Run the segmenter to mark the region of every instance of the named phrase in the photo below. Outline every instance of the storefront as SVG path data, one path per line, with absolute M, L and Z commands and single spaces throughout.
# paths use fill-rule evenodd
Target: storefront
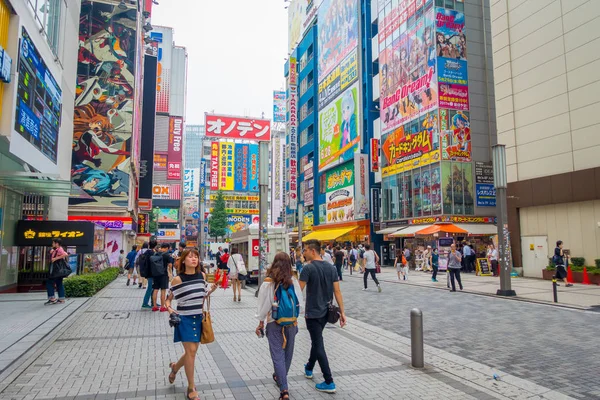
M 315 239 L 320 241 L 324 244 L 336 243 L 340 244 L 353 243 L 370 243 L 370 221 L 366 220 L 359 221 L 355 221 L 339 224 L 330 224 L 313 226 L 313 231 L 302 238 L 303 243 L 311 239 Z

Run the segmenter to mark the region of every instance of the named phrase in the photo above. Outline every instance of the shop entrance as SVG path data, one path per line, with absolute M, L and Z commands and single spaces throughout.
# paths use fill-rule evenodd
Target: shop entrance
M 547 236 L 531 236 L 525 237 L 521 237 L 523 270 L 523 275 L 526 277 L 542 278 L 542 270 L 548 266 L 548 249 Z

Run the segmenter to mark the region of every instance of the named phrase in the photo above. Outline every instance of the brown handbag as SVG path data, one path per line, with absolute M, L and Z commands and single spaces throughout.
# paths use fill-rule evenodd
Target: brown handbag
M 207 296 L 205 303 L 206 307 L 203 307 L 203 314 L 201 338 L 201 344 L 208 344 L 214 342 L 214 332 L 213 332 L 211 316 L 210 311 L 210 296 Z

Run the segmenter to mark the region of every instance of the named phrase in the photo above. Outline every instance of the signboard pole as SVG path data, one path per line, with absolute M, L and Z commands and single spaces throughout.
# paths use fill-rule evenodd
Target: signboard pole
M 303 228 L 304 216 L 304 205 L 299 203 L 298 208 L 298 245 L 301 249 L 302 247 Z
M 270 142 L 262 141 L 259 144 L 259 217 L 260 221 L 259 226 L 259 266 L 258 287 L 254 296 L 258 297 L 258 292 L 262 284 L 263 276 L 263 271 L 266 270 L 267 258 L 267 239 L 268 225 L 268 191 L 269 159 L 269 146 Z

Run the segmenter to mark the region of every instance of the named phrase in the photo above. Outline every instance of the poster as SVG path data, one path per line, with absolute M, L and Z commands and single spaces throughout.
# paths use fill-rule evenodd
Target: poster
M 436 52 L 438 57 L 461 60 L 467 60 L 467 43 L 465 31 L 465 17 L 463 13 L 455 10 L 438 7 L 436 9 Z
M 443 130 L 440 135 L 441 137 L 442 159 L 465 162 L 470 162 L 472 153 L 471 132 L 468 112 L 464 112 L 448 110 L 440 113 L 448 116 L 449 129 Z
M 184 169 L 184 197 L 196 196 L 199 194 L 200 184 L 200 168 L 194 168 L 192 169 Z
M 157 171 L 166 171 L 167 169 L 167 161 L 168 157 L 166 152 L 155 152 L 154 155 L 154 170 Z
M 354 163 L 347 163 L 343 165 L 335 167 L 326 172 L 326 223 L 335 223 L 349 221 L 353 221 L 355 216 L 354 201 Z
M 184 214 L 186 218 L 192 217 L 192 214 L 199 212 L 199 199 L 196 197 L 191 197 L 187 198 L 184 198 L 183 202 Z
M 318 82 L 320 82 L 353 50 L 358 46 L 358 17 L 359 13 L 357 0 L 324 0 L 318 10 L 318 19 L 319 23 L 318 36 Z
M 234 142 L 219 142 L 219 158 L 220 162 L 219 167 L 219 190 L 234 191 Z
M 445 214 L 470 215 L 474 214 L 473 177 L 472 163 L 448 163 L 442 163 L 442 166 L 443 210 Z
M 496 207 L 496 190 L 493 184 L 480 184 L 476 183 L 476 203 L 477 207 Z
M 273 91 L 273 122 L 280 122 L 285 123 L 286 121 L 287 110 L 286 103 L 287 100 L 285 91 Z
M 360 124 L 359 117 L 359 99 L 358 83 L 357 82 L 332 102 L 319 113 L 319 146 L 320 150 L 319 159 L 319 170 L 339 160 L 342 162 L 353 159 L 355 153 L 359 151 L 360 134 L 359 131 Z
M 385 177 L 437 162 L 440 160 L 439 143 L 434 142 L 433 137 L 433 131 L 425 130 L 421 130 L 414 134 L 407 134 L 402 127 L 387 136 L 382 146 L 382 152 L 384 156 L 386 166 L 382 168 L 382 176 Z
M 183 132 L 183 117 L 170 117 L 169 120 L 168 149 L 167 178 L 169 180 L 181 180 L 182 158 Z
M 113 267 L 119 267 L 119 260 L 120 250 L 123 248 L 122 243 L 122 239 L 123 235 L 121 231 L 111 230 L 105 231 L 105 251 L 108 256 L 110 265 Z
M 198 225 L 194 224 L 186 224 L 185 229 L 185 236 L 193 238 L 198 236 Z
M 364 154 L 356 154 L 354 161 L 355 190 L 354 207 L 355 207 L 354 214 L 354 220 L 366 219 L 368 217 L 369 209 L 369 180 L 368 159 L 368 155 Z
M 468 74 L 467 61 L 463 60 L 438 57 L 437 61 L 438 71 L 438 81 L 440 84 L 445 83 L 463 85 L 468 85 Z
M 137 34 L 134 28 L 137 24 L 135 12 L 128 9 L 122 10 L 115 5 L 96 2 L 84 1 L 81 7 L 79 42 L 79 58 L 77 68 L 77 82 L 75 92 L 75 106 L 73 124 L 73 142 L 71 176 L 72 182 L 83 189 L 93 200 L 70 199 L 71 204 L 86 202 L 97 207 L 116 206 L 126 207 L 129 203 L 130 171 L 130 158 L 133 123 L 134 91 L 135 83 Z
M 227 234 L 230 235 L 246 228 L 252 223 L 252 215 L 227 215 Z
M 295 48 L 305 34 L 307 30 L 311 27 L 314 20 L 317 15 L 317 12 L 322 0 L 290 0 L 288 7 L 288 51 L 291 53 Z
M 337 97 L 358 79 L 358 50 L 354 49 L 350 53 L 341 63 L 334 68 L 332 72 L 319 83 L 318 90 L 318 109 L 320 110 Z
M 234 176 L 235 184 L 235 192 L 247 192 L 250 186 L 250 179 L 249 175 L 250 169 L 250 152 L 249 145 L 236 143 L 235 146 L 235 172 Z
M 469 109 L 469 97 L 468 86 L 448 83 L 439 83 L 439 107 L 448 109 L 465 111 Z

